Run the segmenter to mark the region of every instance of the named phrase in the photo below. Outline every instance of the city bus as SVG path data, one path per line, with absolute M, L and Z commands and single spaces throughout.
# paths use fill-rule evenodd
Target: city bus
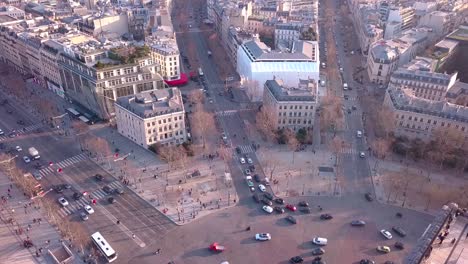
M 72 115 L 72 117 L 74 117 L 78 118 L 80 115 L 80 113 L 74 109 L 72 108 L 68 108 L 66 109 L 68 113 Z
M 96 232 L 91 235 L 91 237 L 93 242 L 100 251 L 105 258 L 106 256 L 106 258 L 109 263 L 112 262 L 117 259 L 117 254 L 108 243 L 100 233 L 101 232 Z

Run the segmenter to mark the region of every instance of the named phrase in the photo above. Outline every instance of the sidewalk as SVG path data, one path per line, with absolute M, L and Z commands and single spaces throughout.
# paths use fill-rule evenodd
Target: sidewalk
M 121 181 L 128 180 L 128 187 L 174 222 L 181 225 L 208 214 L 213 210 L 234 206 L 237 201 L 237 194 L 231 182 L 225 180 L 225 162 L 218 157 L 211 160 L 199 156 L 188 162 L 188 168 L 171 169 L 165 162 L 158 159 L 156 154 L 137 145 L 119 134 L 109 126 L 97 129 L 92 129 L 92 133 L 107 140 L 113 148 L 119 148 L 121 157 L 130 153 L 126 160 L 116 161 L 97 161 L 100 159 L 92 159 L 100 166 Z M 132 167 L 134 172 L 127 173 Z
M 33 263 L 53 263 L 51 258 L 47 252 L 50 248 L 52 250 L 61 246 L 61 237 L 56 228 L 53 227 L 42 214 L 40 208 L 34 204 L 34 202 L 24 196 L 11 182 L 6 175 L 0 174 L 0 193 L 8 198 L 8 192 L 12 197 L 1 203 L 0 222 L 0 248 L 2 249 L 0 255 L 0 263 L 18 264 Z M 23 240 L 30 240 L 34 245 L 27 249 L 23 246 Z M 83 263 L 80 259 L 75 257 L 74 263 Z

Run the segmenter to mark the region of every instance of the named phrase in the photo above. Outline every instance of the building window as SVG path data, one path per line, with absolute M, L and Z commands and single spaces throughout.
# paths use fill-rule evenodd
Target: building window
M 147 123 L 147 127 L 150 127 L 150 123 Z

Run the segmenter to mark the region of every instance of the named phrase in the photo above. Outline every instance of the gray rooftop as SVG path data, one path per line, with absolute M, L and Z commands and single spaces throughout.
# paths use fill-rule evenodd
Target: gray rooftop
M 294 44 L 294 48 L 292 53 L 287 52 L 281 52 L 271 51 L 271 49 L 262 42 L 254 40 L 244 42 L 243 46 L 253 61 L 284 61 L 289 60 L 294 61 L 305 61 L 313 59 L 307 53 L 311 53 L 314 42 L 304 41 L 296 41 Z
M 456 98 L 462 94 L 467 95 L 468 95 L 468 83 L 465 83 L 457 81 L 454 84 L 449 90 L 446 95 L 446 97 L 451 98 Z
M 138 94 L 121 97 L 116 100 L 116 104 L 122 107 L 144 119 L 173 113 L 180 112 L 184 111 L 184 108 L 180 91 L 178 88 L 169 88 L 165 89 L 146 91 Z
M 449 85 L 450 81 L 454 75 L 457 75 L 457 73 L 452 74 L 448 74 L 433 72 L 417 70 L 410 70 L 403 68 L 399 68 L 392 74 L 392 78 L 396 78 L 406 80 L 416 81 L 430 83 L 440 85 Z
M 290 88 L 284 87 L 280 85 L 277 80 L 268 80 L 265 82 L 265 86 L 273 95 L 277 101 L 285 101 L 283 102 L 292 101 L 299 101 L 316 102 L 316 97 L 311 89 L 304 88 Z

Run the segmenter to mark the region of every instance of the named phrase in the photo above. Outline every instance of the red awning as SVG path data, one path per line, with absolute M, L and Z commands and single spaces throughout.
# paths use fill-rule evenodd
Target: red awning
M 187 75 L 185 73 L 181 73 L 180 78 L 181 79 L 173 80 L 165 80 L 166 84 L 168 84 L 170 86 L 180 86 L 186 84 L 188 81 Z

